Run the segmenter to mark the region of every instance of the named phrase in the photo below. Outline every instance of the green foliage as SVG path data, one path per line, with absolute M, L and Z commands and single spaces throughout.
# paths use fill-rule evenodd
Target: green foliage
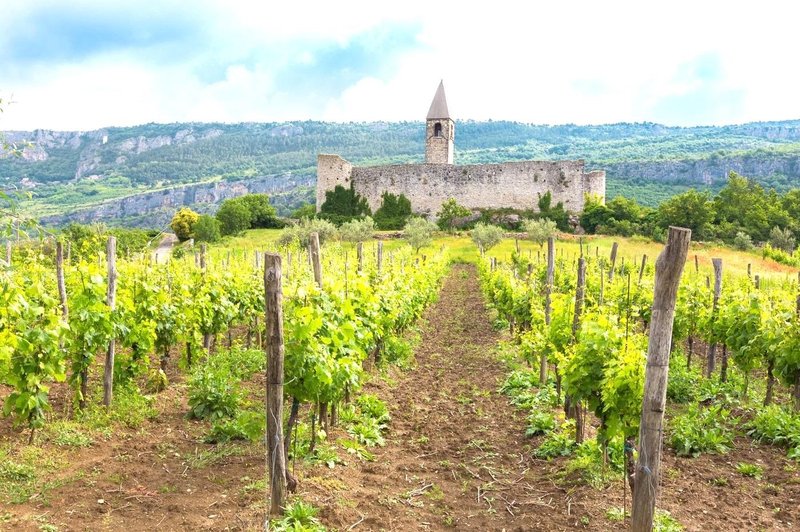
M 667 510 L 657 509 L 654 518 L 653 528 L 654 532 L 682 532 L 684 528 Z
M 243 440 L 255 442 L 264 437 L 266 426 L 266 419 L 264 411 L 253 411 L 245 410 L 237 413 L 233 419 L 227 418 L 222 418 L 213 422 L 209 433 L 205 436 L 204 441 L 208 443 L 224 443 L 236 440 Z
M 549 459 L 555 458 L 561 456 L 566 456 L 572 453 L 576 446 L 574 438 L 575 430 L 575 425 L 574 420 L 567 420 L 558 430 L 554 430 L 546 434 L 539 446 L 534 451 L 534 456 L 538 458 Z
M 790 254 L 794 251 L 796 243 L 795 237 L 788 228 L 784 229 L 776 226 L 770 230 L 769 237 L 769 243 L 773 248 L 777 248 Z
M 658 216 L 659 224 L 665 228 L 672 226 L 685 227 L 691 229 L 693 238 L 701 240 L 707 238 L 713 234 L 713 230 L 711 226 L 715 216 L 715 210 L 714 203 L 708 193 L 695 190 L 690 190 L 673 197 L 661 204 L 658 209 Z
M 732 242 L 733 247 L 738 250 L 745 251 L 749 250 L 753 248 L 753 244 L 752 239 L 746 232 L 742 231 L 738 231 L 735 236 Z
M 375 212 L 374 219 L 377 226 L 380 230 L 400 230 L 405 226 L 407 221 L 412 215 L 410 200 L 403 194 L 396 195 L 385 191 L 382 195 L 382 203 L 378 210 Z
M 478 223 L 470 233 L 472 239 L 481 251 L 481 252 L 485 252 L 501 242 L 505 234 L 504 230 L 497 226 Z
M 213 243 L 218 242 L 221 238 L 221 225 L 217 219 L 209 215 L 201 215 L 198 219 L 194 226 L 195 241 Z
M 356 193 L 352 186 L 346 188 L 338 184 L 333 190 L 329 190 L 325 194 L 326 199 L 321 206 L 319 216 L 329 220 L 335 224 L 339 225 L 354 218 L 358 218 L 371 215 L 372 214 L 366 199 Z
M 305 248 L 308 244 L 311 233 L 318 233 L 320 244 L 330 240 L 336 239 L 339 235 L 339 231 L 330 221 L 321 219 L 310 219 L 306 218 L 301 220 L 298 224 L 289 226 L 284 229 L 278 239 L 278 244 L 281 246 L 298 245 Z
M 304 218 L 312 218 L 316 216 L 316 206 L 312 203 L 308 203 L 302 205 L 296 209 L 290 214 L 290 218 L 300 220 Z
M 737 472 L 744 476 L 758 479 L 762 479 L 764 468 L 756 464 L 742 462 L 738 462 L 736 466 Z
M 263 352 L 256 350 L 233 349 L 218 353 L 203 364 L 195 368 L 188 380 L 190 416 L 199 419 L 209 419 L 213 421 L 221 419 L 234 417 L 243 398 L 239 382 L 248 378 L 257 371 L 262 371 L 265 366 Z M 251 417 L 239 420 L 237 415 L 233 429 L 252 422 Z
M 748 435 L 758 441 L 789 448 L 789 454 L 800 459 L 800 415 L 789 412 L 778 405 L 770 405 L 758 411 L 753 419 L 746 426 Z
M 367 216 L 362 219 L 354 219 L 344 223 L 340 226 L 339 230 L 342 240 L 353 242 L 362 242 L 371 239 L 376 229 L 375 223 L 371 217 Z
M 538 205 L 539 212 L 538 217 L 551 220 L 555 222 L 557 227 L 560 231 L 568 232 L 572 229 L 569 224 L 569 215 L 565 209 L 562 202 L 558 202 L 555 206 L 552 206 L 552 193 L 549 191 L 539 198 Z
M 671 419 L 669 423 L 670 429 L 670 444 L 679 456 L 689 456 L 696 457 L 703 453 L 725 453 L 730 450 L 733 440 L 733 432 L 724 420 L 730 420 L 730 412 L 721 408 L 713 408 L 705 409 L 692 405 L 685 413 Z
M 535 220 L 526 220 L 523 226 L 528 238 L 541 246 L 551 237 L 555 237 L 557 233 L 556 221 L 547 219 L 539 219 Z
M 325 532 L 326 528 L 322 525 L 317 517 L 318 510 L 311 505 L 297 499 L 286 507 L 283 517 L 276 521 L 271 521 L 269 529 L 277 532 Z
M 457 219 L 466 217 L 470 215 L 471 211 L 465 207 L 458 204 L 454 198 L 450 198 L 441 205 L 440 211 L 437 214 L 437 224 L 440 229 L 444 231 L 450 231 L 454 230 L 456 226 L 455 224 Z
M 222 235 L 226 236 L 239 234 L 251 227 L 252 219 L 252 215 L 247 206 L 241 202 L 234 199 L 230 199 L 222 202 L 216 213 L 216 218 L 219 223 L 220 231 Z
M 696 401 L 701 378 L 698 368 L 691 369 L 687 369 L 683 359 L 676 352 L 670 358 L 670 363 L 669 376 L 667 384 L 667 398 L 674 403 L 683 404 Z
M 527 426 L 525 436 L 530 437 L 542 434 L 546 434 L 554 430 L 556 426 L 556 420 L 554 415 L 550 412 L 543 410 L 534 410 L 528 415 L 527 422 Z
M 249 211 L 250 224 L 248 228 L 282 228 L 282 224 L 277 218 L 276 208 L 271 205 L 269 195 L 265 194 L 248 194 L 226 201 L 231 201 L 242 205 Z
M 410 219 L 406 224 L 403 231 L 404 237 L 410 246 L 418 253 L 421 248 L 428 246 L 432 243 L 432 238 L 437 226 L 431 222 L 423 218 L 416 217 Z
M 379 423 L 383 424 L 387 424 L 391 419 L 387 405 L 375 395 L 366 393 L 361 395 L 356 399 L 356 404 L 363 415 L 373 419 Z
M 175 233 L 179 240 L 184 241 L 193 238 L 194 234 L 194 224 L 199 220 L 199 215 L 191 209 L 185 207 L 178 210 L 172 219 L 170 226 L 173 232 Z

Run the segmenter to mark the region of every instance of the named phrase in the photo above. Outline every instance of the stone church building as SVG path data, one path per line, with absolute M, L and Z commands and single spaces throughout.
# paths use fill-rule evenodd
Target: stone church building
M 539 198 L 550 190 L 553 203 L 563 202 L 565 209 L 572 212 L 582 211 L 586 194 L 592 194 L 605 200 L 605 170 L 585 171 L 584 161 L 526 161 L 473 165 L 454 165 L 455 123 L 449 113 L 443 83 L 440 83 L 430 106 L 426 120 L 425 163 L 363 167 L 354 166 L 340 156 L 333 154 L 318 154 L 316 201 L 317 211 L 325 201 L 325 192 L 339 185 L 350 187 L 367 200 L 373 212 L 380 207 L 382 193 L 404 194 L 410 201 L 414 212 L 433 217 L 450 197 L 469 209 L 502 208 L 537 209 Z

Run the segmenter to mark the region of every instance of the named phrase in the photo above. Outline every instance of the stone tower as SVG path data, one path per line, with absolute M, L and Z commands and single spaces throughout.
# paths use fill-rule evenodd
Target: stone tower
M 425 162 L 429 164 L 453 164 L 454 156 L 454 137 L 455 125 L 449 114 L 444 90 L 443 82 L 440 82 L 427 115 L 426 122 L 426 141 Z

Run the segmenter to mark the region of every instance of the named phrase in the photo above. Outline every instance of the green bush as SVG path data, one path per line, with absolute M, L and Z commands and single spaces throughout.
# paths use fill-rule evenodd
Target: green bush
M 236 381 L 225 367 L 211 363 L 207 364 L 196 369 L 188 380 L 190 416 L 197 419 L 207 419 L 213 421 L 234 416 L 240 405 L 242 394 Z
M 501 242 L 505 234 L 503 229 L 495 225 L 489 225 L 481 223 L 478 223 L 470 234 L 473 241 L 478 247 L 483 252 L 487 251 Z
M 382 193 L 382 202 L 380 207 L 374 214 L 374 220 L 379 230 L 399 230 L 403 228 L 412 214 L 410 200 L 402 194 L 396 195 L 386 192 Z
M 526 436 L 530 437 L 542 434 L 547 434 L 556 428 L 556 420 L 553 414 L 549 411 L 537 409 L 530 413 L 527 420 Z
M 800 415 L 791 413 L 778 405 L 770 405 L 760 410 L 746 426 L 748 435 L 757 441 L 789 448 L 789 456 L 795 458 L 800 457 Z
M 576 443 L 574 439 L 575 429 L 575 424 L 574 420 L 568 420 L 557 430 L 553 430 L 546 435 L 540 445 L 533 453 L 536 458 L 550 459 L 561 456 L 567 456 L 575 449 Z
M 194 230 L 195 240 L 199 242 L 204 242 L 213 243 L 219 241 L 221 238 L 220 222 L 214 217 L 207 215 L 201 215 L 198 219 L 194 226 Z
M 730 450 L 734 435 L 732 430 L 725 424 L 725 420 L 730 416 L 730 412 L 721 408 L 715 408 L 703 409 L 693 404 L 684 414 L 672 418 L 669 423 L 671 435 L 670 444 L 679 456 L 689 456 L 696 457 L 703 453 L 725 453 Z
M 303 219 L 300 223 L 285 228 L 281 233 L 278 239 L 279 246 L 286 246 L 296 244 L 302 247 L 307 247 L 311 233 L 315 232 L 319 234 L 320 244 L 326 241 L 336 239 L 339 233 L 334 224 L 327 220 L 319 219 Z
M 451 231 L 455 229 L 455 221 L 459 218 L 464 218 L 472 214 L 470 210 L 463 206 L 458 204 L 454 198 L 450 198 L 441 205 L 440 211 L 436 215 L 438 227 L 444 231 Z
M 214 421 L 208 434 L 205 436 L 204 441 L 208 443 L 223 443 L 236 440 L 257 441 L 264 437 L 266 426 L 266 419 L 265 412 L 261 411 L 239 411 L 233 419 L 219 419 Z
M 324 203 L 320 207 L 319 217 L 326 219 L 338 225 L 353 219 L 371 215 L 372 214 L 366 199 L 356 193 L 352 186 L 346 188 L 337 184 L 333 190 L 326 191 Z
M 342 240 L 353 242 L 362 242 L 371 239 L 376 228 L 374 220 L 368 216 L 362 219 L 353 219 L 341 225 L 339 230 Z
M 432 241 L 433 234 L 436 229 L 436 225 L 423 218 L 411 218 L 404 227 L 404 236 L 408 243 L 417 253 L 423 247 L 430 245 Z

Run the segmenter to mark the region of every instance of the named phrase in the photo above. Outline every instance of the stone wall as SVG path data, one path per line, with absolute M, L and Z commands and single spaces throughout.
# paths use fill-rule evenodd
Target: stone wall
M 338 155 L 332 154 L 318 154 L 317 175 L 316 206 L 318 212 L 325 200 L 325 192 L 333 189 L 339 184 L 349 189 L 351 174 L 353 169 L 353 165 Z
M 472 209 L 508 207 L 518 209 L 536 209 L 540 196 L 551 190 L 554 204 L 562 202 L 567 210 L 577 212 L 582 210 L 585 192 L 605 197 L 605 171 L 584 172 L 584 160 L 574 161 L 531 161 L 476 165 L 416 164 L 367 167 L 352 167 L 349 172 L 354 189 L 368 201 L 373 212 L 380 206 L 382 193 L 386 191 L 408 197 L 415 212 L 434 216 L 443 202 L 454 197 L 458 203 Z M 339 156 L 320 156 L 319 167 L 323 179 L 318 181 L 317 195 L 319 208 L 324 200 L 324 192 L 337 184 L 349 186 L 349 182 L 343 174 L 349 164 Z

